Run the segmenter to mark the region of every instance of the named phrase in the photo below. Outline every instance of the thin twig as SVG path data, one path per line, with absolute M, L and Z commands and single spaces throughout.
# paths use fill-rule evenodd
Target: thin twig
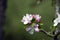
M 43 29 L 40 29 L 40 31 L 51 37 L 52 37 L 56 36 L 48 32 Z

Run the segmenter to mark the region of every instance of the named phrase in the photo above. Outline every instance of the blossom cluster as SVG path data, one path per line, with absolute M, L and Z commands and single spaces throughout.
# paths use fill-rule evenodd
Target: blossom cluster
M 25 15 L 24 15 L 21 21 L 24 25 L 26 25 L 31 24 L 26 28 L 26 32 L 27 31 L 31 34 L 35 33 L 34 32 L 34 31 L 39 32 L 39 27 L 38 29 L 39 25 L 38 23 L 40 22 L 41 18 L 41 16 L 37 14 L 27 14 Z
M 39 26 L 43 24 L 41 24 L 39 25 L 41 18 L 41 16 L 37 14 L 27 14 L 25 15 L 24 15 L 21 21 L 24 25 L 28 25 L 28 27 L 26 27 L 26 31 L 30 33 L 31 34 L 33 34 L 35 32 L 39 32 L 40 31 Z M 58 13 L 56 13 L 58 17 L 56 19 L 55 18 L 53 22 L 54 22 L 53 26 L 57 26 L 58 24 L 59 22 L 60 24 L 60 14 Z
M 37 21 L 35 22 L 40 22 L 41 16 L 37 15 L 29 14 L 25 14 L 27 15 L 23 16 L 22 20 L 20 21 L 24 23 L 22 24 L 28 24 L 32 23 L 32 20 L 35 19 Z

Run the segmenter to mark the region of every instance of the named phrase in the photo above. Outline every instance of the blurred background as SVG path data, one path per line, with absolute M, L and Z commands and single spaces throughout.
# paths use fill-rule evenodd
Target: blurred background
M 52 26 L 53 22 L 52 21 L 54 17 L 55 19 L 55 6 L 53 5 L 52 7 L 52 0 L 44 0 L 39 4 L 37 5 L 35 4 L 36 0 L 8 0 L 7 3 L 6 17 L 6 21 L 5 26 L 4 28 L 5 32 L 4 40 L 52 40 L 54 39 L 50 37 L 41 32 L 37 33 L 36 31 L 33 35 L 31 35 L 27 32 L 26 32 L 25 28 L 26 26 L 21 23 L 21 20 L 24 14 L 25 15 L 27 13 L 35 13 L 36 14 L 37 13 L 42 16 L 42 19 L 41 19 L 44 24 L 42 27 L 47 31 L 50 31 L 50 27 Z M 60 34 L 58 38 L 60 39 Z M 60 27 L 59 28 L 60 25 L 58 25 L 59 29 Z

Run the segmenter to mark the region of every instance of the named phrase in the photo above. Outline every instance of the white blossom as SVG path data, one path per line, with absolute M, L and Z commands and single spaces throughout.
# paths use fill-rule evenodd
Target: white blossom
M 41 16 L 39 15 L 35 15 L 35 18 L 37 22 L 40 22 Z
M 31 23 L 31 21 L 33 18 L 31 14 L 26 14 L 26 16 L 23 16 L 22 21 L 20 21 L 24 23 L 22 24 L 26 24 Z
M 24 23 L 22 24 L 26 24 L 31 23 L 31 22 L 33 18 L 37 21 L 35 22 L 40 22 L 41 16 L 37 15 L 29 14 L 25 14 L 27 15 L 23 16 L 22 20 L 20 21 Z
M 59 22 L 60 24 L 60 14 L 58 13 L 56 13 L 58 17 L 54 20 L 54 25 L 52 26 L 57 26 L 58 24 Z

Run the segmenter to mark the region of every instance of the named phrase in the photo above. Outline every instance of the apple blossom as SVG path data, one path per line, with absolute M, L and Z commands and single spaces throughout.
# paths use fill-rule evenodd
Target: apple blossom
M 24 23 L 22 24 L 26 24 L 31 23 L 31 21 L 33 18 L 31 14 L 25 14 L 27 15 L 22 17 L 24 18 L 20 21 Z
M 40 22 L 41 16 L 37 15 L 35 15 L 36 22 Z
M 27 24 L 31 23 L 30 26 L 29 24 L 27 28 L 26 26 L 26 31 L 30 33 L 31 34 L 33 34 L 35 32 L 33 31 L 38 32 L 40 31 L 38 27 L 40 26 L 35 22 L 40 22 L 41 16 L 33 14 L 27 14 L 24 16 L 23 17 L 21 21 L 23 24 Z M 35 19 L 35 20 L 34 21 L 34 19 Z M 33 22 L 32 23 L 32 21 L 33 21 Z
M 22 17 L 24 18 L 20 21 L 24 23 L 22 24 L 28 24 L 28 22 L 29 22 L 25 16 Z
M 59 22 L 60 24 L 60 14 L 58 13 L 56 13 L 58 17 L 54 20 L 54 25 L 52 26 L 57 26 L 58 24 Z
M 25 24 L 32 23 L 30 22 L 34 19 L 37 21 L 35 22 L 40 22 L 41 16 L 32 14 L 25 14 L 27 15 L 23 16 L 21 23 L 22 21 L 24 25 Z

